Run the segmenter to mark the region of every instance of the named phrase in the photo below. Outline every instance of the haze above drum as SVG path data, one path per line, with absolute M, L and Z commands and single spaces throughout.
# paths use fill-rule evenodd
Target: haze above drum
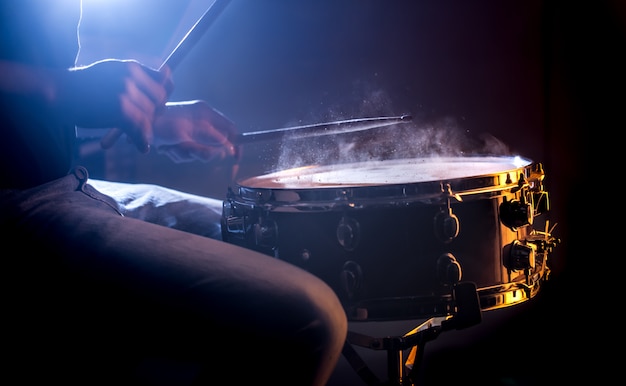
M 548 258 L 556 242 L 547 230 L 533 229 L 534 219 L 549 210 L 548 195 L 543 187 L 544 173 L 542 165 L 522 157 L 496 156 L 473 156 L 469 157 L 433 157 L 367 161 L 328 165 L 311 165 L 287 169 L 241 180 L 230 190 L 223 206 L 222 229 L 223 240 L 259 251 L 302 267 L 326 281 L 340 297 L 350 320 L 391 320 L 425 318 L 455 314 L 459 308 L 454 289 L 462 283 L 474 283 L 481 311 L 518 304 L 535 296 L 549 273 Z

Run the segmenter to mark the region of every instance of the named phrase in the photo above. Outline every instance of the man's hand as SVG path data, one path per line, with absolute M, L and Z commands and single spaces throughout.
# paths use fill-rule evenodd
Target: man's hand
M 153 123 L 156 117 L 165 108 L 165 104 L 173 88 L 170 70 L 166 67 L 160 71 L 151 69 L 134 60 L 115 60 L 111 59 L 97 62 L 88 66 L 72 69 L 67 75 L 67 82 L 61 98 L 63 109 L 75 125 L 86 128 L 116 128 L 126 134 L 140 151 L 147 152 L 153 137 Z M 102 146 L 111 146 L 114 140 Z
M 237 161 L 240 156 L 239 150 L 232 141 L 237 131 L 235 125 L 221 113 L 209 106 L 206 102 L 199 100 L 192 101 L 167 103 L 166 109 L 159 114 L 153 124 L 154 141 L 153 145 L 159 153 L 164 154 L 177 163 L 194 161 L 213 162 L 231 159 Z

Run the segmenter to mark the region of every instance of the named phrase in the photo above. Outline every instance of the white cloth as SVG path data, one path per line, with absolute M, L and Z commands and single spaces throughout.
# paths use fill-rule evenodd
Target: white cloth
M 221 230 L 222 200 L 187 193 L 151 184 L 138 184 L 106 181 L 95 179 L 89 179 L 89 184 L 102 193 L 112 197 L 118 204 L 124 216 L 130 217 L 176 229 L 216 239 L 221 240 Z

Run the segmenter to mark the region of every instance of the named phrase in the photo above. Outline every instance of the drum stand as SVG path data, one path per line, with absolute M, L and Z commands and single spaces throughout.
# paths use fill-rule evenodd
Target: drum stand
M 350 365 L 367 385 L 408 386 L 415 386 L 417 373 L 423 357 L 423 353 L 426 343 L 437 338 L 441 332 L 453 329 L 462 329 L 480 323 L 482 319 L 482 311 L 475 283 L 463 282 L 456 285 L 454 290 L 457 306 L 457 311 L 454 315 L 450 315 L 430 318 L 407 333 L 399 336 L 373 337 L 352 331 L 348 331 L 347 339 L 344 345 L 342 353 Z M 375 350 L 387 350 L 387 370 L 388 382 L 382 383 L 356 351 L 352 345 L 358 346 Z M 406 349 L 411 349 L 406 358 L 404 353 Z

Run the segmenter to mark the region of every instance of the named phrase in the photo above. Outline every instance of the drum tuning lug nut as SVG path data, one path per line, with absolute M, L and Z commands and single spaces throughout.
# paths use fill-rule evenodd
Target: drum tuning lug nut
M 447 253 L 440 255 L 437 261 L 437 275 L 440 281 L 441 282 L 448 285 L 459 283 L 462 277 L 462 270 L 460 265 L 454 256 L 450 253 Z
M 444 243 L 448 243 L 455 239 L 458 235 L 460 230 L 460 225 L 458 217 L 453 213 L 451 207 L 446 210 L 442 210 L 435 216 L 434 221 L 434 231 L 437 238 Z
M 336 229 L 336 235 L 338 243 L 347 251 L 351 251 L 355 249 L 359 243 L 360 237 L 360 225 L 358 221 L 351 217 L 343 216 L 339 222 Z
M 505 197 L 499 207 L 499 216 L 502 223 L 509 228 L 514 231 L 521 227 L 532 224 L 534 215 L 532 205 L 524 200 L 509 200 Z
M 535 258 L 537 246 L 531 243 L 523 243 L 518 240 L 514 240 L 511 244 L 506 245 L 503 249 L 503 265 L 508 269 L 514 272 L 522 271 L 535 268 Z
M 452 192 L 450 184 L 446 184 L 446 188 L 441 184 L 442 195 L 443 195 L 446 201 L 446 209 L 441 209 L 434 219 L 434 231 L 437 238 L 444 243 L 449 243 L 458 236 L 460 228 L 459 219 L 452 211 L 451 202 L 454 198 L 457 202 L 462 202 L 462 197 L 459 195 Z
M 344 263 L 340 276 L 340 281 L 342 285 L 344 294 L 351 300 L 355 299 L 360 293 L 363 279 L 363 275 L 361 267 L 359 264 L 353 261 L 348 261 Z

